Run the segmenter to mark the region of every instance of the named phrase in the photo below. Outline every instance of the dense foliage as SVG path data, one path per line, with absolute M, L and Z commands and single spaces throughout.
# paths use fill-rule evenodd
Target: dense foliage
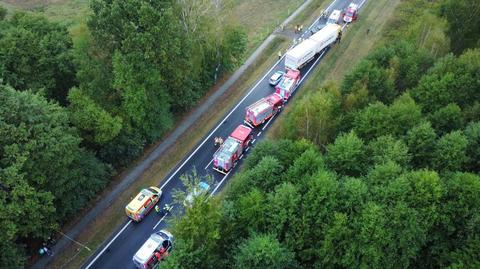
M 103 188 L 114 173 L 112 167 L 121 169 L 142 154 L 145 146 L 156 141 L 172 127 L 175 119 L 190 109 L 223 74 L 231 71 L 242 62 L 247 42 L 246 34 L 240 27 L 226 23 L 220 13 L 224 8 L 221 1 L 171 0 L 160 1 L 134 0 L 92 0 L 87 32 L 76 36 L 75 46 L 66 26 L 29 13 L 7 14 L 7 10 L 0 5 L 0 224 L 3 230 L 0 240 L 0 268 L 18 268 L 23 266 L 28 255 L 37 251 L 36 247 L 85 206 Z
M 408 0 L 399 5 L 399 15 L 390 24 L 385 43 L 363 60 L 339 83 L 319 85 L 291 106 L 282 121 L 276 139 L 259 143 L 246 160 L 242 171 L 235 176 L 221 199 L 198 200 L 185 216 L 173 221 L 173 232 L 178 233 L 176 250 L 164 266 L 176 268 L 480 268 L 480 153 L 480 95 L 480 49 L 462 50 L 457 57 L 447 53 L 452 32 L 445 32 L 446 24 L 435 11 L 440 6 L 430 1 Z M 201 233 L 203 227 L 210 227 L 212 232 L 194 244 L 190 243 L 191 235 Z M 438 18 L 440 23 L 427 31 L 424 26 Z M 188 255 L 201 251 L 201 259 Z M 463 43 L 462 48 L 473 47 L 472 43 Z
M 58 227 L 57 223 L 70 217 L 86 204 L 98 191 L 102 189 L 109 177 L 108 168 L 97 160 L 93 154 L 80 147 L 81 139 L 75 129 L 70 126 L 67 112 L 59 105 L 29 91 L 21 92 L 15 90 L 8 86 L 0 86 L 0 185 L 0 205 L 0 225 L 3 230 L 0 246 L 2 252 L 0 266 L 6 268 L 19 267 L 24 259 L 22 244 L 27 238 L 31 241 L 45 239 Z

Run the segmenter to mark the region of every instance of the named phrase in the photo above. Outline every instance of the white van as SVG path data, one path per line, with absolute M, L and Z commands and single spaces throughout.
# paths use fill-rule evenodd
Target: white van
M 333 10 L 331 14 L 328 19 L 326 24 L 328 25 L 331 24 L 337 24 L 339 19 L 340 19 L 341 14 L 341 10 Z
M 135 254 L 133 257 L 133 261 L 136 267 L 142 269 L 148 269 L 155 268 L 160 262 L 164 257 L 168 256 L 173 246 L 173 238 L 172 234 L 165 230 L 161 230 L 161 231 L 153 233 L 149 238 Z

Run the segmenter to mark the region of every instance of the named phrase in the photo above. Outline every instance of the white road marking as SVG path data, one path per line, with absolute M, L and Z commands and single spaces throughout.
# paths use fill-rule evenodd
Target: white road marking
M 245 100 L 265 78 L 283 59 L 285 57 L 285 53 L 265 74 L 250 90 L 230 112 L 204 140 L 189 156 L 175 171 L 164 183 L 160 188 L 162 190 L 171 180 L 196 153 L 206 142 L 212 135 L 223 123 L 223 121 L 229 117 Z M 104 249 L 98 254 L 94 258 L 86 267 L 86 269 L 90 268 L 93 264 L 106 250 L 113 242 L 132 222 L 131 219 L 114 237 L 111 241 L 109 241 Z M 325 52 L 325 50 L 303 77 L 300 82 L 301 83 L 316 64 L 321 58 Z M 211 195 L 212 196 L 227 177 L 231 171 L 229 171 L 217 186 L 214 190 Z M 315 21 L 315 22 L 310 25 L 309 30 L 320 20 L 319 16 Z M 334 0 L 325 10 L 329 10 L 334 4 L 337 0 Z M 364 0 L 361 5 L 363 5 L 366 0 Z M 256 136 L 260 136 L 261 132 Z M 290 49 L 294 46 L 292 45 L 289 49 Z
M 213 133 L 217 131 L 223 123 L 223 121 L 229 117 L 245 100 L 272 71 L 283 59 L 285 56 L 284 54 L 265 74 L 250 90 L 238 103 L 229 113 L 217 126 L 189 156 L 175 171 L 164 183 L 160 188 L 162 190 L 171 180 L 183 167 L 197 152 L 210 138 L 213 134 Z M 86 269 L 90 268 L 97 259 L 105 252 L 106 248 L 112 244 L 115 239 L 119 236 L 132 221 L 130 220 L 115 236 L 100 253 L 95 256 L 93 260 L 87 265 Z
M 248 151 L 250 148 L 251 147 L 247 147 L 245 151 L 248 152 Z
M 153 230 L 164 220 L 169 213 L 167 212 L 157 223 L 153 228 Z M 171 206 L 171 210 L 173 210 L 173 206 Z
M 273 115 L 262 128 L 262 130 L 265 130 L 271 121 L 275 116 L 276 115 Z
M 210 165 L 213 161 L 213 159 L 206 165 L 205 170 L 210 166 Z
M 132 223 L 132 220 L 128 220 L 130 221 L 126 223 L 126 224 L 115 236 L 102 250 L 86 267 L 86 269 L 90 268 L 93 264 L 106 250 L 120 234 Z
M 255 143 L 256 139 L 253 139 L 252 142 L 252 144 Z
M 222 179 L 212 192 L 209 197 L 212 197 L 215 193 L 225 180 L 233 169 L 231 169 Z
M 257 135 L 258 138 L 260 135 L 261 135 L 262 131 L 260 131 Z
M 243 154 L 242 154 L 239 159 L 241 160 L 243 158 Z

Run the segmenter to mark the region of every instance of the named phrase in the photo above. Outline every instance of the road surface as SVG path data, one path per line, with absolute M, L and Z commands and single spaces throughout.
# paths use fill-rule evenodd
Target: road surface
M 240 167 L 242 162 L 252 149 L 248 148 L 243 157 L 232 171 L 226 175 L 214 171 L 212 165 L 212 157 L 217 149 L 213 143 L 213 138 L 217 136 L 225 138 L 240 124 L 242 124 L 246 107 L 260 99 L 273 93 L 275 89 L 267 83 L 271 75 L 278 70 L 284 71 L 284 58 L 282 57 L 256 84 L 222 119 L 180 163 L 167 176 L 160 186 L 163 194 L 159 204 L 162 208 L 165 203 L 173 204 L 172 193 L 173 189 L 183 189 L 183 185 L 180 179 L 181 174 L 189 173 L 195 168 L 199 175 L 212 175 L 216 184 L 212 188 L 212 194 L 217 193 Z M 153 232 L 166 228 L 166 222 L 153 211 L 139 223 L 133 222 L 126 217 L 124 222 L 111 237 L 102 244 L 85 263 L 81 268 L 135 268 L 132 259 L 134 254 Z M 305 80 L 316 65 L 321 64 L 323 52 L 301 69 L 302 78 L 301 82 Z M 275 117 L 254 131 L 254 141 L 251 145 L 252 148 L 263 138 L 265 133 L 276 118 Z M 328 8 L 329 15 L 334 8 L 344 10 L 352 0 L 334 0 Z M 311 27 L 304 31 L 303 38 L 309 37 L 312 26 L 319 27 L 325 24 L 326 19 L 318 19 Z M 181 210 L 178 205 L 173 211 Z M 353 0 L 357 3 L 362 3 L 362 0 Z M 301 90 L 301 83 L 295 92 Z

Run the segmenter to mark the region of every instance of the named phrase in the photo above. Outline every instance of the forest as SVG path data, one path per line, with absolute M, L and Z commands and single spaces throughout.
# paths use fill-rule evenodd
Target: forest
M 40 243 L 57 232 L 60 227 L 73 218 L 99 193 L 114 176 L 142 154 L 145 147 L 158 141 L 184 113 L 188 112 L 221 76 L 233 70 L 242 62 L 247 44 L 247 37 L 242 27 L 222 21 L 223 16 L 217 16 L 222 7 L 212 2 L 164 0 L 160 1 L 116 0 L 92 0 L 86 30 L 75 43 L 65 26 L 33 13 L 9 12 L 0 5 L 0 223 L 3 231 L 0 235 L 0 268 L 21 268 Z
M 274 138 L 257 144 L 244 163 L 241 172 L 236 174 L 219 198 L 197 197 L 193 207 L 186 209 L 185 215 L 171 220 L 172 230 L 176 237 L 175 250 L 162 266 L 166 268 L 260 268 L 264 269 L 313 268 L 480 268 L 480 18 L 480 3 L 476 1 L 436 1 L 404 0 L 397 8 L 395 17 L 390 21 L 383 41 L 340 82 L 327 82 L 302 91 L 309 91 L 283 114 Z M 193 186 L 203 179 L 193 176 L 184 176 L 186 186 Z

